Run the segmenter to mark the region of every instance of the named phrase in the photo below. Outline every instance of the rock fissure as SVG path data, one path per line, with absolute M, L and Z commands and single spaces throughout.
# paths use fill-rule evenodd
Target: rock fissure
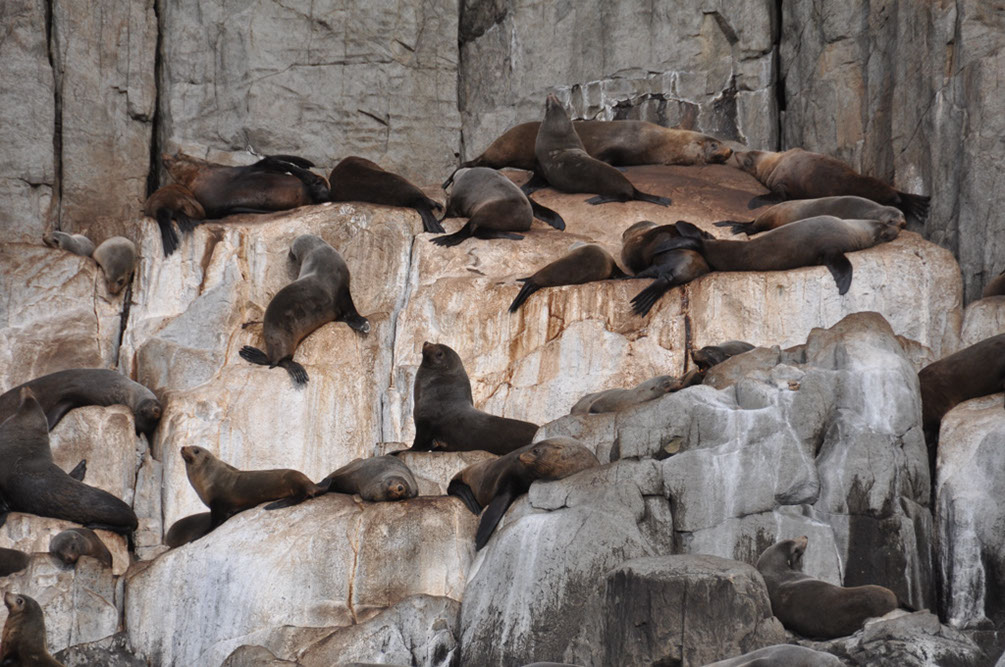
M 156 25 L 156 36 L 154 56 L 154 93 L 152 118 L 150 119 L 151 129 L 149 167 L 147 177 L 147 197 L 160 187 L 161 181 L 160 173 L 161 167 L 161 128 L 162 116 L 161 109 L 164 74 L 163 35 L 164 30 L 162 17 L 161 4 L 162 0 L 154 0 L 153 9 Z
M 54 194 L 50 209 L 46 226 L 62 230 L 63 180 L 63 144 L 62 129 L 63 125 L 62 112 L 62 73 L 59 67 L 58 48 L 56 41 L 57 37 L 54 16 L 54 4 L 56 0 L 47 0 L 45 7 L 47 54 L 54 81 L 53 91 L 54 99 L 54 118 L 53 155 L 55 171 L 55 182 L 53 186 Z

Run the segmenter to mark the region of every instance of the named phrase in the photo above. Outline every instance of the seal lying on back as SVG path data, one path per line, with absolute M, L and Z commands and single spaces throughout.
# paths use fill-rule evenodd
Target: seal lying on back
M 575 439 L 567 437 L 557 437 L 524 446 L 496 459 L 479 462 L 464 469 L 453 478 L 448 487 L 448 495 L 458 496 L 475 515 L 482 514 L 476 534 L 476 549 L 480 550 L 486 543 L 507 510 L 517 497 L 527 492 L 532 482 L 536 480 L 556 480 L 565 478 L 583 470 L 600 465 L 595 455 Z
M 505 454 L 530 443 L 539 426 L 532 423 L 490 415 L 474 408 L 469 378 L 457 353 L 447 345 L 424 342 L 422 349 L 422 361 L 415 378 L 413 418 L 416 432 L 411 451 L 430 451 L 437 441 L 445 451 L 461 451 L 482 450 L 497 454 Z
M 518 279 L 523 285 L 508 309 L 510 313 L 516 312 L 531 294 L 545 287 L 581 284 L 615 278 L 625 277 L 612 256 L 599 245 L 589 244 L 577 248 L 561 258 L 547 265 L 529 277 Z
M 94 251 L 95 245 L 88 237 L 80 234 L 69 234 L 59 231 L 53 231 L 43 236 L 43 242 L 46 246 L 54 248 L 59 248 L 80 256 L 90 257 Z
M 699 252 L 687 249 L 666 249 L 665 245 L 673 239 L 681 238 L 675 224 L 658 226 L 652 221 L 638 221 L 623 232 L 621 258 L 624 265 L 633 273 L 635 278 L 655 278 L 653 282 L 632 299 L 633 312 L 644 317 L 664 294 L 675 286 L 685 284 L 709 272 L 709 266 Z M 704 234 L 708 238 L 714 238 L 710 235 Z
M 0 639 L 0 664 L 13 667 L 64 667 L 62 663 L 54 659 L 47 650 L 44 617 L 41 607 L 34 599 L 26 595 L 9 592 L 4 595 L 4 604 L 9 612 Z
M 75 565 L 81 556 L 90 556 L 102 563 L 106 567 L 111 568 L 113 560 L 111 553 L 95 532 L 86 528 L 70 528 L 59 533 L 50 540 L 48 552 L 67 565 Z
M 129 239 L 119 236 L 114 236 L 101 243 L 94 251 L 92 256 L 104 273 L 106 285 L 109 292 L 114 295 L 119 294 L 132 277 L 134 271 L 137 255 L 136 247 Z
M 176 548 L 201 538 L 213 530 L 211 512 L 205 512 L 187 516 L 173 523 L 165 535 L 164 544 L 171 548 Z
M 843 667 L 844 663 L 835 655 L 801 646 L 789 644 L 779 644 L 762 648 L 742 655 L 708 664 L 704 667 Z
M 266 501 L 286 499 L 289 506 L 324 493 L 325 489 L 315 484 L 301 472 L 289 469 L 242 471 L 221 461 L 208 451 L 196 446 L 181 447 L 181 454 L 185 462 L 188 479 L 203 503 L 210 508 L 211 525 L 214 529 L 235 514 L 254 507 Z
M 305 385 L 309 378 L 304 367 L 292 359 L 300 342 L 318 328 L 331 321 L 344 322 L 356 331 L 366 335 L 370 330 L 370 323 L 357 312 L 350 293 L 350 273 L 341 255 L 331 246 L 318 236 L 307 234 L 297 237 L 290 248 L 290 258 L 301 266 L 298 278 L 278 292 L 269 303 L 264 316 L 263 331 L 267 352 L 251 346 L 244 346 L 239 353 L 242 358 L 254 364 L 285 367 L 296 385 Z
M 50 430 L 56 426 L 66 413 L 75 408 L 92 405 L 105 406 L 120 404 L 128 406 L 133 412 L 136 432 L 150 436 L 158 424 L 162 414 L 162 405 L 150 390 L 115 371 L 106 369 L 71 369 L 49 374 L 22 384 L 0 395 L 0 422 L 14 414 L 21 402 L 20 393 L 24 387 L 31 388 L 36 399 L 44 411 Z
M 15 572 L 25 569 L 29 563 L 30 557 L 27 553 L 18 550 L 5 548 L 0 547 L 0 577 L 4 577 Z
M 329 178 L 330 188 L 330 200 L 334 202 L 359 201 L 394 206 L 413 208 L 420 214 L 425 232 L 443 233 L 444 229 L 434 216 L 433 211 L 443 209 L 442 205 L 426 196 L 420 189 L 403 177 L 383 169 L 375 163 L 358 156 L 349 156 L 340 161 L 332 171 Z
M 895 206 L 920 224 L 927 220 L 930 197 L 902 192 L 875 178 L 859 174 L 843 162 L 832 157 L 795 148 L 784 152 L 757 151 L 735 152 L 734 156 L 740 168 L 749 173 L 775 194 L 785 199 L 806 199 L 849 195 L 862 197 L 886 205 Z
M 902 229 L 906 223 L 903 212 L 892 206 L 886 206 L 864 197 L 852 196 L 836 196 L 811 199 L 801 199 L 783 202 L 770 207 L 758 215 L 754 220 L 749 222 L 729 221 L 715 222 L 716 226 L 731 227 L 734 234 L 745 233 L 750 236 L 777 228 L 792 222 L 822 215 L 828 215 L 844 219 L 866 219 L 898 224 Z
M 375 502 L 404 500 L 418 496 L 418 485 L 410 469 L 395 456 L 386 455 L 364 459 L 358 458 L 328 475 L 319 485 L 334 493 L 358 494 L 363 500 Z
M 732 340 L 713 346 L 707 346 L 692 352 L 691 357 L 694 362 L 702 372 L 706 371 L 712 367 L 719 364 L 736 355 L 752 350 L 755 346 L 747 342 Z
M 0 469 L 0 526 L 10 510 L 71 521 L 93 528 L 100 528 L 126 534 L 137 528 L 137 517 L 126 503 L 105 491 L 90 486 L 71 477 L 53 463 L 45 414 L 29 387 L 19 389 L 20 403 L 15 413 L 0 425 L 0 460 L 5 462 Z
M 570 414 L 593 414 L 619 411 L 657 398 L 680 389 L 680 381 L 675 376 L 665 375 L 652 378 L 641 383 L 632 389 L 617 388 L 588 394 L 579 400 L 570 410 Z
M 989 282 L 982 293 L 982 298 L 1005 295 L 1005 271 L 1004 271 Z
M 862 628 L 868 618 L 881 616 L 899 607 L 897 596 L 887 588 L 875 585 L 840 587 L 809 576 L 801 571 L 803 557 L 809 538 L 803 536 L 792 540 L 783 540 L 766 549 L 758 559 L 756 566 L 766 582 L 773 613 L 787 629 L 809 638 L 829 639 L 849 635 Z

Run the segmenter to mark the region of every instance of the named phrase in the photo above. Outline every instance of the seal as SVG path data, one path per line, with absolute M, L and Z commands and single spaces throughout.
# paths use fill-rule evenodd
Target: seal
M 641 192 L 616 168 L 588 155 L 565 110 L 554 94 L 547 97 L 545 119 L 541 124 L 535 143 L 535 155 L 541 174 L 553 188 L 564 192 L 575 193 L 585 192 L 598 194 L 587 201 L 591 204 L 637 200 L 669 206 L 671 199 Z
M 990 281 L 982 292 L 982 298 L 986 298 L 994 296 L 1000 296 L 1005 295 L 1005 270 L 995 278 Z
M 896 207 L 879 204 L 872 200 L 856 196 L 836 196 L 811 199 L 799 199 L 780 203 L 770 207 L 761 213 L 752 221 L 720 221 L 713 224 L 722 227 L 731 227 L 733 234 L 745 233 L 750 236 L 777 228 L 792 222 L 822 215 L 828 215 L 843 219 L 868 219 L 897 224 L 901 228 L 905 227 L 906 220 L 902 211 Z
M 655 278 L 653 282 L 631 300 L 633 310 L 637 315 L 645 316 L 666 292 L 675 286 L 685 284 L 709 272 L 709 266 L 700 253 L 686 249 L 664 249 L 665 244 L 681 237 L 675 224 L 657 226 L 653 221 L 644 220 L 635 223 L 622 233 L 621 263 L 633 272 L 635 278 Z M 709 239 L 714 237 L 704 234 Z
M 516 312 L 529 296 L 542 288 L 567 285 L 574 285 L 603 280 L 624 278 L 626 276 L 617 265 L 613 257 L 599 245 L 587 244 L 576 248 L 561 258 L 545 266 L 531 276 L 517 279 L 524 284 L 509 307 L 510 314 Z
M 93 253 L 93 257 L 104 273 L 106 286 L 110 294 L 118 295 L 131 279 L 134 271 L 137 255 L 137 251 L 133 242 L 123 236 L 114 236 L 101 243 Z
M 697 350 L 692 351 L 691 358 L 698 367 L 700 371 L 704 372 L 708 370 L 712 367 L 723 362 L 732 357 L 754 349 L 755 345 L 742 341 L 732 340 L 713 346 L 706 346 Z
M 160 188 L 150 195 L 144 205 L 144 214 L 156 220 L 161 234 L 162 246 L 165 257 L 171 255 L 179 246 L 179 238 L 171 221 L 176 222 L 179 229 L 184 233 L 189 233 L 207 216 L 203 207 L 188 188 L 178 184 L 169 184 Z
M 360 495 L 363 500 L 375 502 L 403 500 L 416 497 L 418 493 L 418 485 L 410 469 L 395 456 L 387 455 L 363 459 L 358 458 L 333 472 L 320 482 L 319 486 L 325 487 L 330 492 Z
M 740 168 L 753 176 L 775 194 L 784 199 L 807 199 L 849 195 L 862 197 L 882 204 L 896 207 L 919 224 L 923 224 L 928 217 L 930 197 L 902 192 L 875 178 L 859 174 L 845 163 L 830 156 L 795 148 L 782 152 L 760 151 L 735 152 L 733 156 Z
M 801 646 L 789 644 L 779 644 L 762 648 L 742 655 L 708 664 L 704 667 L 843 667 L 844 663 L 838 658 L 831 654 Z
M 210 509 L 213 530 L 236 513 L 255 507 L 264 502 L 285 499 L 292 505 L 324 493 L 325 489 L 315 484 L 301 472 L 289 469 L 242 471 L 221 461 L 208 451 L 196 446 L 183 446 L 180 451 L 185 462 L 188 479 L 203 503 Z
M 556 437 L 521 447 L 494 460 L 482 461 L 467 467 L 453 477 L 448 486 L 448 495 L 458 496 L 475 515 L 482 514 L 476 534 L 476 550 L 483 548 L 505 513 L 516 498 L 528 491 L 531 484 L 537 480 L 556 480 L 565 478 L 583 470 L 601 465 L 595 455 L 577 440 L 567 437 Z
M 187 516 L 173 523 L 165 535 L 164 544 L 171 548 L 176 548 L 201 538 L 213 530 L 211 512 L 205 512 Z
M 588 394 L 579 400 L 570 410 L 570 414 L 591 414 L 615 412 L 658 398 L 681 388 L 678 378 L 668 375 L 664 375 L 649 379 L 639 384 L 632 389 L 617 388 Z
M 297 387 L 306 384 L 309 378 L 303 366 L 293 360 L 294 353 L 301 341 L 327 322 L 344 322 L 363 335 L 370 331 L 370 323 L 357 312 L 350 293 L 350 272 L 342 256 L 330 245 L 318 236 L 307 234 L 297 237 L 290 248 L 289 257 L 300 266 L 298 278 L 277 292 L 265 311 L 263 327 L 266 352 L 251 346 L 244 346 L 239 353 L 242 358 L 254 364 L 285 368 Z
M 0 547 L 0 577 L 4 577 L 8 575 L 22 570 L 26 568 L 30 560 L 30 556 L 26 553 L 19 550 Z
M 52 373 L 22 384 L 0 395 L 0 422 L 14 414 L 21 402 L 21 389 L 30 388 L 44 412 L 51 431 L 71 409 L 92 405 L 107 406 L 118 404 L 127 405 L 133 412 L 136 433 L 151 436 L 162 416 L 162 405 L 149 389 L 116 371 L 105 369 L 72 369 Z
M 87 257 L 91 256 L 95 247 L 94 243 L 86 236 L 79 234 L 68 234 L 61 231 L 53 231 L 43 236 L 43 242 L 46 246 L 54 248 L 59 248 L 80 256 Z
M 105 491 L 90 486 L 71 477 L 53 463 L 45 413 L 28 386 L 20 389 L 21 400 L 16 412 L 0 425 L 0 461 L 6 462 L 0 469 L 0 526 L 10 510 L 70 521 L 92 528 L 100 528 L 127 535 L 138 526 L 137 517 L 126 503 Z
M 403 177 L 385 170 L 375 163 L 358 156 L 349 156 L 340 161 L 334 168 L 329 176 L 330 190 L 330 201 L 335 202 L 358 201 L 378 204 L 411 208 L 417 211 L 422 219 L 424 232 L 443 233 L 444 230 L 432 211 L 444 209 L 441 204 L 425 195 L 420 189 Z
M 430 451 L 437 441 L 445 451 L 464 451 L 481 450 L 497 454 L 505 454 L 529 444 L 539 426 L 528 422 L 491 415 L 474 408 L 469 378 L 457 353 L 446 345 L 423 342 L 422 361 L 415 378 L 413 418 L 416 432 L 411 451 Z
M 4 603 L 8 611 L 8 616 L 3 628 L 0 640 L 0 664 L 5 666 L 64 667 L 62 663 L 54 659 L 47 651 L 44 615 L 40 606 L 34 599 L 26 595 L 7 592 L 4 596 Z
M 111 553 L 95 532 L 86 528 L 70 528 L 59 533 L 50 540 L 48 552 L 67 565 L 75 565 L 81 556 L 89 556 L 94 558 L 110 569 L 113 561 Z
M 881 616 L 899 607 L 897 596 L 886 587 L 875 585 L 841 587 L 813 578 L 801 571 L 803 555 L 807 547 L 808 537 L 779 541 L 764 551 L 755 565 L 765 580 L 773 613 L 787 629 L 808 638 L 830 639 L 849 635 L 862 628 L 868 618 Z

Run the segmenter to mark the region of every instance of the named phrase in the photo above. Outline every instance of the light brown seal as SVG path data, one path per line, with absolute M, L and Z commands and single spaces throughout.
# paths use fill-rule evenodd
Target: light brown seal
M 658 398 L 681 388 L 678 378 L 668 375 L 662 375 L 647 380 L 630 389 L 616 388 L 584 395 L 571 409 L 569 414 L 594 414 L 619 411 Z
M 28 554 L 19 550 L 0 547 L 0 577 L 4 577 L 12 573 L 20 571 L 27 567 L 30 557 Z
M 79 234 L 70 234 L 59 231 L 53 231 L 43 236 L 43 242 L 46 246 L 54 248 L 59 248 L 80 256 L 87 257 L 91 256 L 95 247 L 94 243 L 86 236 Z
M 191 515 L 178 520 L 171 525 L 164 538 L 164 544 L 171 548 L 176 548 L 201 538 L 213 530 L 211 512 L 205 512 Z
M 443 233 L 444 230 L 432 211 L 444 208 L 441 204 L 425 195 L 420 189 L 403 177 L 385 170 L 375 163 L 358 156 L 349 156 L 340 161 L 332 171 L 329 178 L 330 188 L 330 200 L 334 202 L 359 201 L 385 205 L 411 208 L 417 211 L 422 219 L 424 232 Z
M 752 350 L 755 346 L 749 343 L 742 341 L 732 340 L 713 346 L 706 346 L 692 352 L 691 357 L 694 362 L 702 372 L 706 371 L 712 367 L 723 362 L 736 355 Z
M 7 592 L 4 596 L 4 604 L 9 612 L 0 639 L 0 664 L 13 667 L 64 667 L 62 663 L 54 659 L 47 651 L 44 615 L 40 606 L 34 599 L 26 595 Z
M 645 220 L 634 223 L 622 233 L 621 263 L 632 272 L 634 278 L 655 278 L 653 282 L 631 300 L 634 313 L 644 317 L 664 294 L 675 286 L 685 284 L 709 272 L 709 266 L 700 253 L 687 249 L 669 249 L 665 246 L 672 240 L 681 238 L 675 224 L 657 226 L 654 222 Z M 706 238 L 714 238 L 706 234 Z
M 1004 271 L 994 278 L 987 284 L 982 293 L 982 298 L 1005 295 L 1005 271 Z
M 334 493 L 359 494 L 363 500 L 374 502 L 406 500 L 418 496 L 418 485 L 410 469 L 395 456 L 386 455 L 362 459 L 358 458 L 328 475 L 319 485 Z
M 118 295 L 133 276 L 137 255 L 136 247 L 131 240 L 121 236 L 114 236 L 101 243 L 94 251 L 92 256 L 104 273 L 106 286 L 110 294 Z
M 179 229 L 184 233 L 190 233 L 206 216 L 206 212 L 195 196 L 188 188 L 178 184 L 169 184 L 160 188 L 150 195 L 144 204 L 144 214 L 156 220 L 161 234 L 162 246 L 165 257 L 171 255 L 179 246 L 179 238 L 171 221 L 176 222 Z
M 304 367 L 292 359 L 300 342 L 318 328 L 329 322 L 344 322 L 357 332 L 367 334 L 370 330 L 370 323 L 357 312 L 350 293 L 350 272 L 342 256 L 331 246 L 318 236 L 306 234 L 296 238 L 290 248 L 290 258 L 300 266 L 298 278 L 278 292 L 269 303 L 264 315 L 263 330 L 266 352 L 251 346 L 244 346 L 239 353 L 242 358 L 254 364 L 285 367 L 296 385 L 305 385 L 309 378 Z
M 721 221 L 714 223 L 716 226 L 731 227 L 733 234 L 744 233 L 750 236 L 777 228 L 792 222 L 822 215 L 828 215 L 844 219 L 868 219 L 897 224 L 902 228 L 907 224 L 903 212 L 896 207 L 883 205 L 867 198 L 855 196 L 835 196 L 810 199 L 801 199 L 783 202 L 770 207 L 761 213 L 753 220 L 748 222 L 734 221 Z
M 93 530 L 85 528 L 69 528 L 57 534 L 49 542 L 49 553 L 56 557 L 67 565 L 75 565 L 81 556 L 91 556 L 108 568 L 112 567 L 112 556 L 107 547 Z
M 881 616 L 899 607 L 897 596 L 886 587 L 875 585 L 841 587 L 813 578 L 801 571 L 803 557 L 809 538 L 803 536 L 792 540 L 783 540 L 766 549 L 758 559 L 756 566 L 766 582 L 773 613 L 787 629 L 808 638 L 830 639 L 849 635 L 862 628 L 868 618 Z
M 516 312 L 532 293 L 546 287 L 583 284 L 590 282 L 626 277 L 609 253 L 598 245 L 588 244 L 574 249 L 569 253 L 539 270 L 531 276 L 518 279 L 523 285 L 508 309 L 510 313 Z

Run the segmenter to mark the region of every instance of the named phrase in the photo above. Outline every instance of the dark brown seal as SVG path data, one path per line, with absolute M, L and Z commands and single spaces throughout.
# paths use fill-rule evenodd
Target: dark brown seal
M 694 362 L 702 372 L 706 371 L 712 367 L 723 362 L 736 355 L 752 350 L 755 346 L 747 342 L 732 340 L 713 346 L 706 346 L 691 353 L 691 357 Z
M 494 460 L 483 461 L 467 467 L 453 478 L 448 487 L 448 494 L 458 496 L 475 515 L 482 514 L 476 534 L 476 549 L 480 550 L 486 543 L 507 510 L 517 497 L 527 492 L 532 482 L 536 480 L 559 480 L 591 467 L 599 466 L 599 462 L 594 454 L 575 439 L 566 437 L 557 437 L 524 446 Z
M 709 266 L 700 253 L 687 249 L 666 249 L 666 244 L 681 237 L 675 224 L 657 226 L 654 222 L 643 220 L 635 223 L 623 232 L 621 261 L 633 273 L 635 278 L 654 278 L 653 282 L 632 299 L 633 312 L 644 317 L 664 294 L 675 286 L 685 284 L 709 272 Z
M 20 391 L 20 405 L 14 414 L 0 425 L 0 460 L 6 463 L 0 467 L 0 516 L 0 526 L 9 510 L 72 521 L 88 527 L 105 529 L 120 533 L 129 533 L 137 527 L 137 517 L 126 503 L 105 491 L 90 486 L 71 477 L 54 464 L 50 447 L 46 416 L 30 388 L 24 386 Z
M 40 606 L 34 599 L 26 595 L 7 592 L 4 596 L 4 603 L 9 613 L 0 638 L 0 664 L 13 667 L 64 667 L 62 663 L 54 659 L 47 650 L 44 615 Z
M 530 443 L 539 426 L 532 423 L 490 415 L 474 408 L 469 379 L 458 354 L 447 345 L 424 342 L 422 350 L 422 362 L 415 377 L 413 418 L 416 432 L 411 451 L 430 451 L 437 442 L 445 451 L 461 451 L 482 450 L 497 454 L 505 454 Z
M 59 533 L 50 540 L 48 552 L 67 565 L 75 565 L 81 556 L 89 556 L 95 558 L 106 567 L 111 568 L 113 560 L 110 551 L 94 531 L 86 528 L 70 528 Z
M 545 118 L 540 127 L 535 143 L 535 154 L 541 175 L 554 189 L 571 193 L 595 193 L 598 195 L 586 201 L 592 204 L 638 200 L 666 206 L 670 205 L 670 199 L 641 192 L 616 168 L 588 155 L 564 108 L 554 95 L 548 95 Z
M 298 278 L 278 292 L 269 303 L 264 315 L 263 332 L 267 352 L 245 345 L 238 354 L 247 361 L 272 368 L 279 366 L 286 369 L 296 385 L 305 385 L 309 378 L 304 367 L 292 359 L 300 342 L 318 328 L 329 322 L 344 322 L 363 335 L 370 331 L 370 323 L 357 312 L 350 293 L 350 272 L 343 258 L 335 249 L 318 236 L 307 234 L 296 238 L 290 248 L 290 258 L 300 266 Z
M 841 587 L 813 578 L 801 571 L 802 557 L 809 540 L 803 536 L 792 540 L 783 540 L 766 549 L 758 559 L 756 566 L 766 582 L 773 613 L 787 629 L 809 638 L 829 639 L 849 635 L 862 628 L 868 618 L 882 616 L 900 605 L 895 594 L 887 588 L 876 585 Z
M 599 245 L 589 244 L 574 249 L 561 258 L 547 265 L 529 277 L 518 279 L 523 285 L 508 309 L 510 313 L 516 312 L 532 293 L 546 287 L 582 284 L 592 282 L 625 277 L 612 256 Z
M 164 544 L 171 548 L 176 548 L 201 538 L 213 530 L 211 512 L 204 512 L 185 517 L 173 523 L 165 535 Z
M 647 380 L 630 389 L 616 388 L 584 395 L 570 410 L 570 414 L 594 414 L 619 411 L 658 398 L 681 388 L 679 379 L 669 375 L 662 375 Z
M 418 485 L 410 469 L 395 456 L 386 455 L 364 459 L 358 458 L 333 472 L 320 482 L 319 486 L 325 487 L 330 492 L 360 495 L 363 500 L 375 502 L 404 500 L 418 496 Z
M 188 188 L 178 184 L 168 184 L 155 191 L 146 201 L 144 207 L 144 214 L 156 220 L 161 234 L 162 246 L 165 257 L 171 254 L 178 248 L 179 238 L 171 221 L 176 222 L 179 229 L 184 233 L 190 233 L 206 216 L 206 212 L 195 196 Z
M 43 242 L 46 246 L 54 248 L 59 248 L 80 256 L 90 257 L 94 251 L 95 245 L 88 237 L 80 234 L 70 234 L 59 231 L 53 231 L 43 236 Z
M 756 151 L 738 152 L 733 154 L 740 168 L 752 175 L 771 191 L 784 199 L 807 199 L 849 195 L 862 197 L 886 205 L 894 206 L 921 225 L 927 219 L 929 208 L 929 197 L 902 192 L 875 178 L 859 174 L 845 163 L 832 157 L 795 148 L 784 152 Z
M 836 196 L 811 199 L 801 199 L 783 202 L 770 207 L 762 212 L 753 220 L 748 222 L 734 221 L 722 221 L 713 223 L 717 226 L 731 226 L 733 234 L 744 233 L 750 236 L 777 228 L 792 222 L 822 215 L 828 215 L 844 219 L 867 219 L 898 224 L 902 229 L 906 223 L 903 212 L 892 206 L 885 206 L 867 198 L 855 196 Z
M 334 202 L 357 201 L 415 209 L 420 214 L 425 232 L 442 233 L 445 231 L 432 211 L 444 208 L 440 203 L 428 197 L 417 187 L 403 177 L 385 170 L 375 163 L 358 156 L 349 156 L 340 161 L 332 171 L 329 178 L 330 188 L 330 200 Z
M 15 572 L 25 569 L 29 563 L 30 557 L 27 553 L 14 549 L 4 548 L 0 547 L 0 577 L 4 577 Z
M 996 277 L 992 279 L 986 286 L 982 293 L 982 298 L 986 298 L 994 296 L 1000 296 L 1005 295 L 1005 270 Z
M 118 295 L 132 278 L 137 257 L 136 247 L 129 239 L 119 236 L 114 236 L 101 243 L 94 251 L 92 256 L 102 270 L 105 277 L 106 286 L 110 294 Z
M 119 404 L 125 405 L 133 411 L 136 432 L 150 436 L 158 424 L 162 414 L 162 405 L 150 390 L 115 371 L 106 369 L 71 369 L 49 374 L 14 387 L 0 396 L 0 422 L 15 413 L 21 401 L 20 394 L 22 388 L 29 387 L 44 411 L 50 430 L 56 426 L 66 413 L 75 408 L 93 405 L 104 406 Z

